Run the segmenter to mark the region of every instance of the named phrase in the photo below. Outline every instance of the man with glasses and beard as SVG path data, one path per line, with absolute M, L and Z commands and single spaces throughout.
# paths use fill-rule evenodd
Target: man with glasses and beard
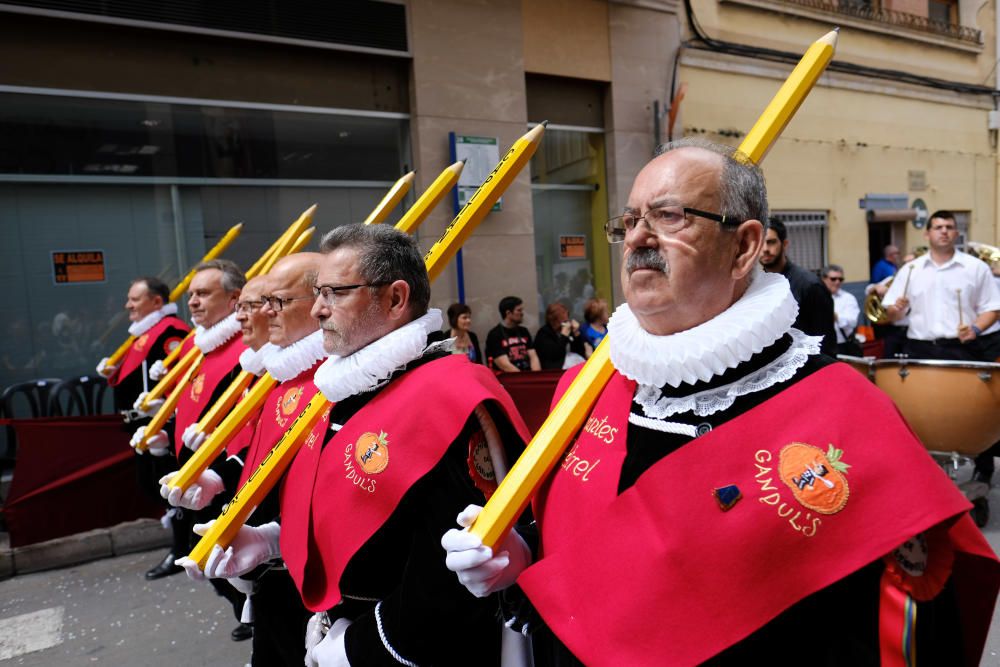
M 484 596 L 503 589 L 507 622 L 534 635 L 545 665 L 739 665 L 795 662 L 805 655 L 822 665 L 877 665 L 903 661 L 904 633 L 929 664 L 977 664 L 1000 581 L 1000 570 L 991 549 L 967 516 L 968 503 L 928 456 L 888 399 L 856 371 L 819 353 L 819 340 L 792 327 L 798 308 L 784 276 L 756 269 L 765 238 L 766 190 L 761 169 L 731 148 L 692 139 L 669 143 L 636 177 L 624 215 L 607 222 L 608 240 L 624 244 L 621 278 L 626 301 L 609 320 L 609 352 L 615 370 L 567 452 L 534 499 L 539 535 L 513 530 L 492 550 L 469 531 L 453 529 L 443 536 L 447 564 L 472 593 Z M 980 611 L 974 627 L 958 621 L 956 600 Z M 470 526 L 481 509 L 472 505 L 458 516 L 460 526 Z M 556 393 L 559 397 L 577 371 L 569 370 Z M 920 609 L 915 629 L 909 624 L 914 605 Z

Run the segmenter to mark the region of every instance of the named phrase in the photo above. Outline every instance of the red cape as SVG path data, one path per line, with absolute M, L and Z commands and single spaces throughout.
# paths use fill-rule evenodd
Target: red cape
M 308 369 L 292 379 L 278 384 L 267 395 L 258 414 L 259 418 L 250 422 L 244 429 L 252 431 L 238 488 L 243 486 L 252 472 L 256 470 L 264 458 L 289 428 L 298 414 L 303 411 L 318 390 L 312 380 L 316 371 L 324 360 L 319 360 Z
M 634 384 L 616 373 L 598 401 L 587 424 L 537 500 L 543 557 L 517 580 L 554 633 L 587 665 L 696 665 L 739 642 L 797 602 L 891 552 L 908 538 L 941 524 L 956 554 L 954 573 L 963 611 L 978 610 L 962 619 L 969 660 L 978 660 L 1000 582 L 1000 570 L 990 547 L 964 514 L 970 506 L 910 431 L 889 399 L 849 367 L 837 363 L 814 373 L 751 410 L 676 450 L 646 471 L 633 487 L 616 496 Z M 712 491 L 735 484 L 744 497 L 724 512 Z M 846 474 L 836 471 L 833 461 L 849 464 Z M 843 456 L 825 456 L 831 443 Z
M 230 339 L 204 356 L 200 367 L 187 387 L 183 390 L 178 403 L 175 416 L 175 453 L 179 458 L 183 448 L 182 435 L 187 426 L 197 422 L 206 409 L 210 407 L 212 397 L 222 380 L 235 368 L 239 366 L 239 356 L 246 349 L 238 330 Z
M 123 379 L 136 370 L 155 348 L 159 339 L 170 327 L 187 333 L 191 329 L 184 321 L 172 316 L 166 316 L 144 333 L 137 337 L 130 346 L 116 373 L 109 378 L 108 385 L 114 387 L 121 383 Z M 171 336 L 162 342 L 163 357 L 167 355 L 182 341 L 182 337 L 175 337 Z
M 408 489 L 434 467 L 457 437 L 476 406 L 485 401 L 496 402 L 525 442 L 530 437 L 510 398 L 489 370 L 457 354 L 422 364 L 392 382 L 344 424 L 324 448 L 323 443 L 328 426 L 328 415 L 323 418 L 299 451 L 288 472 L 281 494 L 282 525 L 281 553 L 308 609 L 327 611 L 340 601 L 339 579 L 351 558 L 391 515 Z

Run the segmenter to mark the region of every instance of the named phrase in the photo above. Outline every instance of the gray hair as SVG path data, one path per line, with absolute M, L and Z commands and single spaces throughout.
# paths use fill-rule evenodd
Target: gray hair
M 430 283 L 425 263 L 414 240 L 410 236 L 387 225 L 379 224 L 373 225 L 351 224 L 335 228 L 324 236 L 320 244 L 320 252 L 328 254 L 340 248 L 358 249 L 361 278 L 368 284 L 383 285 L 399 280 L 405 281 L 410 287 L 409 299 L 412 317 L 416 318 L 426 313 L 430 302 Z
M 845 273 L 843 268 L 839 265 L 835 264 L 828 264 L 821 269 L 821 276 L 825 278 L 832 272 L 837 272 L 843 275 Z
M 761 169 L 745 154 L 730 146 L 715 143 L 699 138 L 684 138 L 658 146 L 655 152 L 656 156 L 681 148 L 699 148 L 720 155 L 725 161 L 719 184 L 720 206 L 719 214 L 743 221 L 752 219 L 760 221 L 766 228 L 768 219 L 768 206 L 765 180 Z
M 242 289 L 246 282 L 246 277 L 235 262 L 225 259 L 213 259 L 208 261 L 202 262 L 194 267 L 194 272 L 200 272 L 205 270 L 216 269 L 222 273 L 221 286 L 227 292 L 234 292 Z

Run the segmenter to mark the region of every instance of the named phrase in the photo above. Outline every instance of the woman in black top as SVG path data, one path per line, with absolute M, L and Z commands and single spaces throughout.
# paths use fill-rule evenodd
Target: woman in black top
M 569 351 L 577 354 L 583 359 L 586 355 L 585 343 L 578 322 L 571 320 L 565 306 L 558 302 L 550 305 L 546 311 L 546 324 L 539 329 L 535 339 L 535 347 L 542 369 L 562 369 L 566 359 L 568 345 Z

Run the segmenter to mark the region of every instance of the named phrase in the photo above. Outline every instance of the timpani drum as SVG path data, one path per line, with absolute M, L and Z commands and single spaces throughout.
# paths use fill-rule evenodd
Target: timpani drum
M 891 398 L 926 448 L 932 451 L 957 453 L 971 457 L 978 455 L 1000 440 L 1000 363 L 935 360 L 894 359 L 875 360 L 870 358 L 839 357 L 846 363 L 863 373 Z

